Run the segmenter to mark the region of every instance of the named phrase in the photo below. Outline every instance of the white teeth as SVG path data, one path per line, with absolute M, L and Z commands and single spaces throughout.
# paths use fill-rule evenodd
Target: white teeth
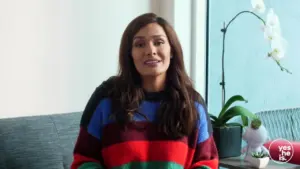
M 158 63 L 160 61 L 147 61 L 144 63 L 149 64 L 154 63 Z

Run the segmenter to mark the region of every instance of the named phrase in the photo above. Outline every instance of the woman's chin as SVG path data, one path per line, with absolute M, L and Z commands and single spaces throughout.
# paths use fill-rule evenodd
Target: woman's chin
M 161 74 L 165 74 L 165 72 L 164 71 L 151 71 L 147 72 L 140 74 L 144 77 L 155 77 L 163 75 Z

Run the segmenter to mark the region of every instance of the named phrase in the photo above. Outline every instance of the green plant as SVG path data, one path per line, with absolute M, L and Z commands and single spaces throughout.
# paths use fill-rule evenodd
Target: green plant
M 234 106 L 230 107 L 234 102 L 239 101 L 243 101 L 247 103 L 247 100 L 245 99 L 240 95 L 236 95 L 234 96 L 233 96 L 229 99 L 228 100 L 223 107 L 218 117 L 211 114 L 209 114 L 211 119 L 212 125 L 215 127 L 219 127 L 238 126 L 248 126 L 248 122 L 249 118 L 253 118 L 253 119 L 257 118 L 257 116 L 245 108 L 241 106 Z M 238 123 L 234 123 L 234 122 L 231 123 L 227 122 L 233 118 L 239 116 L 240 116 L 242 120 L 242 124 Z
M 251 124 L 251 128 L 255 130 L 259 128 L 260 127 L 262 122 L 261 121 L 259 118 L 256 118 L 252 120 Z
M 256 152 L 251 154 L 252 157 L 257 158 L 261 158 L 268 157 L 270 156 L 266 153 L 262 151 L 260 152 Z
M 222 90 L 222 107 L 221 111 L 218 116 L 219 117 L 209 114 L 214 127 L 239 126 L 248 126 L 248 122 L 249 118 L 253 118 L 258 119 L 255 115 L 245 108 L 241 106 L 236 106 L 230 107 L 235 101 L 241 101 L 248 102 L 240 95 L 231 96 L 225 104 L 226 95 L 225 80 L 225 67 L 224 63 L 225 53 L 225 41 L 229 26 L 240 16 L 243 14 L 249 14 L 253 16 L 261 22 L 264 34 L 265 40 L 266 38 L 270 45 L 270 52 L 267 53 L 267 56 L 276 62 L 282 72 L 283 71 L 292 74 L 289 70 L 285 68 L 281 65 L 280 60 L 285 56 L 286 46 L 286 40 L 282 37 L 280 29 L 280 25 L 278 17 L 272 8 L 270 8 L 265 21 L 259 14 L 255 13 L 258 12 L 263 14 L 265 10 L 265 5 L 263 0 L 251 0 L 253 11 L 249 11 L 247 10 L 237 13 L 226 25 L 224 21 L 224 26 L 221 30 L 223 35 L 222 48 L 222 72 L 221 76 L 222 80 L 220 83 Z M 238 123 L 229 123 L 228 121 L 232 119 L 232 117 L 240 116 L 242 119 L 242 124 Z M 259 121 L 255 120 L 254 127 L 260 126 Z

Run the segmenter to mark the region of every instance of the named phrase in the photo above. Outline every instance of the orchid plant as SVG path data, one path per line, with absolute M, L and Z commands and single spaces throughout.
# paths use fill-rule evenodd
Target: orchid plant
M 246 13 L 254 16 L 262 22 L 262 30 L 265 38 L 270 45 L 270 50 L 267 54 L 267 57 L 271 58 L 275 63 L 279 66 L 280 70 L 291 74 L 289 70 L 283 67 L 280 62 L 282 58 L 284 58 L 286 51 L 287 44 L 286 40 L 282 36 L 280 26 L 279 18 L 271 7 L 266 16 L 266 20 L 261 17 L 266 11 L 266 7 L 263 0 L 251 0 L 252 10 L 247 10 L 237 13 L 226 25 L 224 21 L 224 27 L 220 30 L 223 34 L 222 64 L 222 81 L 220 84 L 222 88 L 222 109 L 218 117 L 211 114 L 210 115 L 211 120 L 214 127 L 221 127 L 234 125 L 241 125 L 236 123 L 228 123 L 229 120 L 236 116 L 241 116 L 243 122 L 243 126 L 248 126 L 248 118 L 257 118 L 253 113 L 241 106 L 234 106 L 230 108 L 231 104 L 237 101 L 241 101 L 248 102 L 242 96 L 238 95 L 232 96 L 225 104 L 225 75 L 224 66 L 225 44 L 225 40 L 227 31 L 232 22 L 239 16 Z
M 271 47 L 271 51 L 268 53 L 268 57 L 270 57 L 275 61 L 282 71 L 286 71 L 286 72 L 291 74 L 291 72 L 282 66 L 281 67 L 280 61 L 285 55 L 287 44 L 286 40 L 282 37 L 281 33 L 280 24 L 278 17 L 272 8 L 270 8 L 267 14 L 266 20 L 263 25 L 262 29 L 264 32 L 264 36 L 269 42 Z M 252 0 L 252 6 L 254 10 L 254 12 L 257 12 L 263 14 L 265 11 L 265 5 L 263 0 Z

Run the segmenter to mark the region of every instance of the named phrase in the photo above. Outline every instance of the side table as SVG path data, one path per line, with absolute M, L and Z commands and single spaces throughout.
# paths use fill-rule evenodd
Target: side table
M 238 156 L 240 157 L 235 157 L 220 159 L 219 164 L 220 167 L 223 167 L 229 169 L 256 169 L 253 167 L 251 167 L 249 163 L 245 161 L 244 161 L 242 156 Z M 296 165 L 287 163 L 281 164 L 275 162 L 271 160 L 270 161 L 266 168 L 263 169 L 300 169 L 300 165 Z

